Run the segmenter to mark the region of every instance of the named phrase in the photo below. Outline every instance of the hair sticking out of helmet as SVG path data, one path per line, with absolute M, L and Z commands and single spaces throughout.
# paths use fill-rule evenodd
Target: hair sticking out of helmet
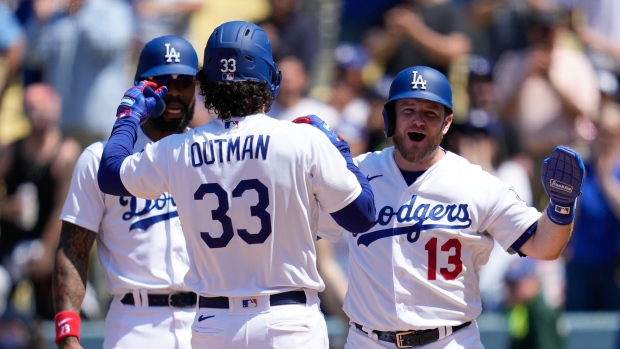
M 163 36 L 154 39 L 148 42 L 141 52 L 134 80 L 135 85 L 144 79 L 149 77 L 173 74 L 188 75 L 195 76 L 198 70 L 198 57 L 196 52 L 191 43 L 182 38 L 175 36 Z
M 388 99 L 384 106 L 383 112 L 384 124 L 384 132 L 386 137 L 391 137 L 394 132 L 395 122 L 394 105 L 395 101 L 402 99 L 411 98 L 428 100 L 442 104 L 452 112 L 452 91 L 448 79 L 440 72 L 432 68 L 425 66 L 415 66 L 403 70 L 399 72 L 392 82 L 390 87 Z
M 243 21 L 231 21 L 223 24 L 216 28 L 209 38 L 204 51 L 203 73 L 208 81 L 219 82 L 252 81 L 260 82 L 265 81 L 272 92 L 274 100 L 278 92 L 281 80 L 281 73 L 273 59 L 271 44 L 267 35 L 264 30 L 255 24 Z

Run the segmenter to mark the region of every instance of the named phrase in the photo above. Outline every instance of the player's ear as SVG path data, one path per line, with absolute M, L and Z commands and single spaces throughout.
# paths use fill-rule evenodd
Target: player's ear
M 449 112 L 450 113 L 445 115 L 443 125 L 442 135 L 443 134 L 445 135 L 448 131 L 453 121 L 453 114 L 451 110 L 447 108 L 446 109 L 445 109 L 447 114 Z

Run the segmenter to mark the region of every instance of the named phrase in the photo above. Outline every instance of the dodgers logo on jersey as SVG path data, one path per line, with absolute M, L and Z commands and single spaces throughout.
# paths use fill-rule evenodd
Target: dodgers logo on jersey
M 153 225 L 159 222 L 169 220 L 178 216 L 178 212 L 176 210 L 176 204 L 171 196 L 167 193 L 163 193 L 157 200 L 151 200 L 139 199 L 135 197 L 130 197 L 122 196 L 118 199 L 121 206 L 128 206 L 128 210 L 122 214 L 122 219 L 126 221 L 134 219 L 136 217 L 144 217 L 144 218 L 134 221 L 129 228 L 130 231 L 136 229 L 146 230 Z M 155 214 L 158 212 L 163 212 L 159 214 Z
M 412 86 L 412 90 L 416 90 L 418 89 L 418 85 L 420 85 L 420 89 L 425 90 L 426 90 L 426 86 L 427 80 L 423 79 L 422 75 L 418 75 L 418 71 L 414 71 L 412 72 L 413 76 L 411 84 Z
M 243 308 L 252 308 L 257 307 L 257 299 L 248 299 L 246 300 L 242 300 L 242 304 Z
M 180 57 L 180 52 L 177 52 L 174 47 L 170 47 L 170 46 L 169 42 L 165 44 L 166 50 L 166 55 L 164 56 L 167 60 L 165 61 L 168 63 L 172 63 L 173 61 L 172 59 L 174 58 L 174 62 L 178 63 L 181 62 Z
M 379 210 L 377 219 L 374 224 L 382 226 L 393 225 L 393 218 L 399 223 L 414 223 L 410 225 L 393 228 L 376 230 L 361 234 L 357 241 L 358 246 L 363 245 L 368 246 L 375 241 L 383 238 L 401 235 L 407 235 L 408 242 L 413 243 L 417 241 L 421 231 L 436 229 L 452 229 L 456 230 L 470 227 L 472 222 L 468 209 L 468 204 L 453 204 L 445 205 L 441 203 L 432 202 L 416 195 L 413 195 L 410 201 L 404 204 L 397 209 L 390 206 L 386 206 Z M 354 233 L 353 237 L 360 235 Z

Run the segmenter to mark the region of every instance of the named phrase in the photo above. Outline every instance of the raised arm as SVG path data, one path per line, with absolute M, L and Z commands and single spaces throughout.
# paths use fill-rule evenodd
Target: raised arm
M 584 165 L 580 156 L 572 149 L 562 146 L 558 146 L 549 157 L 544 161 L 541 178 L 545 191 L 550 199 L 548 207 L 535 226 L 531 236 L 520 249 L 521 253 L 538 259 L 553 260 L 558 258 L 569 240 L 572 231 L 575 212 L 576 200 L 581 194 L 581 189 L 584 178 Z
M 374 201 L 374 194 L 367 179 L 355 165 L 351 157 L 348 143 L 338 136 L 328 124 L 318 117 L 314 115 L 308 115 L 308 116 L 296 118 L 293 123 L 307 123 L 317 128 L 327 135 L 331 142 L 340 152 L 346 161 L 347 167 L 356 177 L 361 186 L 362 190 L 359 196 L 351 203 L 340 210 L 330 214 L 339 225 L 348 231 L 354 233 L 360 233 L 365 232 L 371 228 L 374 224 L 376 211 Z
M 107 194 L 119 196 L 131 196 L 120 179 L 120 169 L 124 159 L 132 154 L 137 135 L 137 127 L 152 115 L 159 115 L 163 106 L 162 98 L 167 92 L 167 87 L 161 87 L 154 92 L 152 88 L 158 88 L 155 83 L 143 81 L 126 92 L 117 110 L 117 120 L 114 125 L 111 135 L 103 151 L 97 178 L 100 190 Z

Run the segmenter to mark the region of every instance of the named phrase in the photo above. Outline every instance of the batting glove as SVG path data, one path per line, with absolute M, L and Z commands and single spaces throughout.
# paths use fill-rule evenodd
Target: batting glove
M 334 146 L 342 152 L 350 152 L 350 148 L 347 142 L 338 135 L 336 133 L 328 124 L 316 115 L 306 115 L 308 116 L 299 117 L 293 120 L 293 122 L 298 124 L 303 123 L 309 124 L 317 128 L 323 132 L 328 138 Z
M 160 115 L 165 107 L 163 100 L 163 96 L 167 93 L 168 89 L 164 86 L 157 88 L 157 84 L 152 82 L 142 81 L 139 84 L 126 91 L 117 109 L 117 118 L 128 117 L 133 117 L 138 119 L 140 124 L 142 123 L 151 116 L 156 117 Z
M 549 206 L 547 208 L 547 215 L 553 222 L 559 225 L 566 225 L 573 222 L 575 214 L 575 206 L 576 200 L 581 194 L 581 190 L 585 172 L 583 162 L 578 153 L 567 147 L 558 145 L 552 153 L 550 157 L 544 160 L 542 169 L 541 178 L 544 189 L 550 200 Z

